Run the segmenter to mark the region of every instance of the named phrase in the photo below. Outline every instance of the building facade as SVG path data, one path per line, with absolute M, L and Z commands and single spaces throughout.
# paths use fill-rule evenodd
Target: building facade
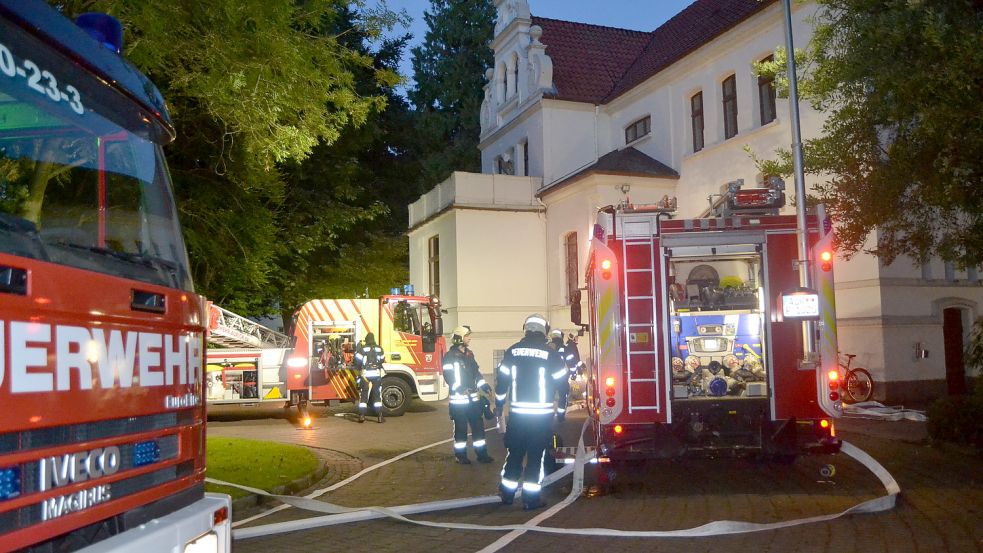
M 751 0 L 698 0 L 654 31 L 642 32 L 532 16 L 527 0 L 495 0 L 498 13 L 494 38 L 495 66 L 488 69 L 481 114 L 482 174 L 457 173 L 409 206 L 410 277 L 417 290 L 438 294 L 448 312 L 446 328 L 468 323 L 474 330 L 472 345 L 485 372 L 491 372 L 503 349 L 520 337 L 522 320 L 531 312 L 546 315 L 555 327 L 570 331 L 570 291 L 583 286 L 590 232 L 597 209 L 622 202 L 654 203 L 666 196 L 677 198 L 681 218 L 703 216 L 723 184 L 739 178 L 751 183 L 761 178 L 749 153 L 767 159 L 792 142 L 788 101 L 775 96 L 773 83 L 752 73 L 752 63 L 769 58 L 784 41 L 782 2 Z M 858 254 L 849 261 L 837 260 L 835 271 L 840 350 L 858 355 L 853 364 L 868 367 L 877 382 L 874 398 L 893 402 L 925 400 L 958 389 L 967 374 L 960 354 L 983 304 L 983 291 L 978 270 L 959 271 L 935 259 L 921 265 L 902 259 L 886 267 L 868 254 Z M 811 38 L 816 5 L 794 2 L 793 35 L 800 48 Z M 824 116 L 803 104 L 800 108 L 803 138 L 817 135 Z

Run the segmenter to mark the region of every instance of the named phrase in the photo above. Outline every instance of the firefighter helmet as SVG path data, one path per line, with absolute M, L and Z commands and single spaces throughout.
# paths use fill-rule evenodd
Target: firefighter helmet
M 562 339 L 563 335 L 563 331 L 558 329 L 555 329 L 550 332 L 550 337 L 553 338 L 558 338 Z
M 463 338 L 471 334 L 471 328 L 467 325 L 462 325 L 455 328 L 453 332 L 452 339 L 454 343 L 458 343 L 463 342 Z
M 537 332 L 546 336 L 549 331 L 549 325 L 547 320 L 542 316 L 538 314 L 532 314 L 525 319 L 523 326 L 523 330 L 526 332 Z

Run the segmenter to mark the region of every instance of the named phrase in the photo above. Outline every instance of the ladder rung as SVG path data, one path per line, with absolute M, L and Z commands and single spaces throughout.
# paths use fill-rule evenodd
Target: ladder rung
M 629 382 L 658 382 L 659 380 L 655 378 L 637 378 L 633 379 L 629 379 Z
M 631 350 L 629 347 L 629 352 L 627 352 L 631 355 L 638 355 L 643 354 L 648 355 L 653 354 L 656 352 L 653 350 Z

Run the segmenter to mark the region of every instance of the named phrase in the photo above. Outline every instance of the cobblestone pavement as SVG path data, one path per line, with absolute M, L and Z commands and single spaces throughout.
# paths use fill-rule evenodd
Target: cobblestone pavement
M 838 422 L 839 436 L 875 457 L 898 481 L 903 492 L 894 510 L 883 513 L 846 516 L 833 521 L 738 535 L 694 538 L 584 537 L 528 532 L 505 547 L 503 551 L 670 551 L 674 553 L 727 551 L 873 553 L 983 551 L 983 459 L 964 450 L 925 446 L 924 423 L 845 419 Z M 560 528 L 611 528 L 629 530 L 669 530 L 693 527 L 715 520 L 735 520 L 765 523 L 840 512 L 858 503 L 885 494 L 880 482 L 859 463 L 844 454 L 801 458 L 792 465 L 757 464 L 742 460 L 692 460 L 649 463 L 620 473 L 613 492 L 596 496 L 595 478 L 588 468 L 586 495 L 542 524 Z M 360 458 L 364 467 L 412 449 L 451 437 L 445 404 L 415 404 L 414 412 L 384 423 L 355 424 L 343 416 L 350 406 L 320 411 L 314 430 L 297 430 L 292 421 L 276 412 L 245 420 L 210 420 L 208 431 L 213 435 L 275 440 L 328 449 Z M 490 453 L 497 459 L 494 464 L 462 466 L 454 463 L 450 443 L 428 449 L 376 470 L 320 499 L 345 506 L 389 506 L 493 494 L 504 455 L 501 434 L 489 432 Z M 375 520 L 234 541 L 235 553 L 261 552 L 362 551 L 388 552 L 477 551 L 505 535 L 503 531 L 451 530 L 425 527 L 391 520 Z M 524 523 L 539 513 L 524 513 L 519 506 L 490 505 L 412 516 L 421 520 L 498 525 Z M 291 508 L 258 520 L 248 526 L 317 516 Z M 566 443 L 575 443 L 584 415 L 575 410 L 561 430 Z M 545 500 L 554 505 L 570 492 L 569 476 L 544 492 Z M 320 483 L 323 488 L 360 469 L 350 462 Z M 819 467 L 832 462 L 838 471 L 831 481 L 819 477 Z M 237 520 L 250 513 L 235 513 Z

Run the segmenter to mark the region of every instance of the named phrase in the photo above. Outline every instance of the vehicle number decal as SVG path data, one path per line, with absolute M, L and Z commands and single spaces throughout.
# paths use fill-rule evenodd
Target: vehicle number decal
M 0 72 L 10 78 L 23 78 L 27 87 L 57 103 L 65 101 L 76 114 L 83 115 L 85 110 L 79 90 L 71 85 L 67 85 L 60 89 L 56 76 L 49 71 L 40 67 L 32 60 L 24 58 L 19 65 L 11 50 L 5 45 L 0 42 Z

